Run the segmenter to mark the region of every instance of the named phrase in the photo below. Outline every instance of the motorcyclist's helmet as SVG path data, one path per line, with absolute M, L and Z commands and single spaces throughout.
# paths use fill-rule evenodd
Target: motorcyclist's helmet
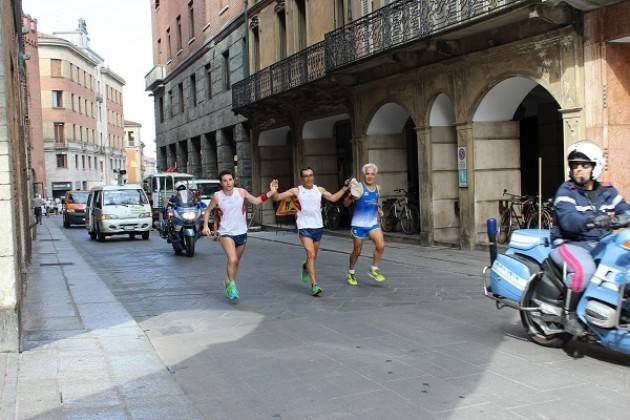
M 573 162 L 587 162 L 593 164 L 592 177 L 593 180 L 597 181 L 602 174 L 605 164 L 605 160 L 601 148 L 592 142 L 587 140 L 584 140 L 570 145 L 567 152 L 567 158 L 569 165 Z M 572 172 L 569 167 L 569 175 L 573 180 Z
M 175 190 L 178 191 L 186 190 L 187 188 L 187 184 L 183 181 L 178 181 L 175 185 Z

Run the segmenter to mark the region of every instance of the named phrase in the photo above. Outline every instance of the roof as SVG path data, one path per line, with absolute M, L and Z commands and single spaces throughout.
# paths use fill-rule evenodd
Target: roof
M 38 43 L 39 47 L 52 46 L 65 47 L 71 50 L 82 58 L 89 62 L 95 66 L 99 64 L 99 62 L 82 50 L 82 49 L 66 39 L 47 34 L 42 32 L 38 32 Z
M 127 127 L 142 127 L 142 125 L 140 123 L 129 120 L 124 120 L 124 126 Z
M 126 85 L 126 81 L 123 78 L 108 67 L 103 67 L 101 70 L 101 74 L 105 74 L 109 76 L 118 82 L 122 85 Z

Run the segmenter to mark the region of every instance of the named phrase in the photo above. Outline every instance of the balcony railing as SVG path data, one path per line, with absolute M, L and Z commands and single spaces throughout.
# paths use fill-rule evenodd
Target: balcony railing
M 317 80 L 325 76 L 324 43 L 323 41 L 306 48 L 291 56 L 255 73 L 250 77 L 236 83 L 232 87 L 233 102 L 232 106 L 236 109 L 243 106 L 291 89 L 298 86 Z
M 523 3 L 528 0 L 399 0 L 375 11 L 340 28 L 326 34 L 326 71 L 332 71 L 345 65 L 380 53 L 389 49 L 452 29 L 459 25 L 497 13 L 518 3 Z
M 166 77 L 166 65 L 158 64 L 153 67 L 145 77 L 145 90 L 152 90 L 158 85 L 162 83 Z
M 531 2 L 533 0 L 398 0 L 365 16 L 326 34 L 324 41 L 313 45 L 271 66 L 257 72 L 232 86 L 233 109 L 237 109 L 298 86 L 324 77 L 328 73 L 354 62 L 411 42 L 457 28 L 458 26 L 495 15 L 519 4 Z

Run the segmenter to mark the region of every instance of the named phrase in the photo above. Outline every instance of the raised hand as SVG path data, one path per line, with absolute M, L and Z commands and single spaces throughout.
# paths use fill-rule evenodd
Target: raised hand
M 269 185 L 270 191 L 275 192 L 277 192 L 279 184 L 278 180 L 277 179 L 273 179 Z

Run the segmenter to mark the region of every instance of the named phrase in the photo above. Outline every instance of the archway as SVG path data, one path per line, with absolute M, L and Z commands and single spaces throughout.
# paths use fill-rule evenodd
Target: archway
M 256 145 L 258 149 L 259 163 L 258 173 L 260 189 L 262 191 L 267 191 L 267 187 L 272 179 L 279 179 L 280 191 L 283 191 L 294 186 L 293 159 L 293 152 L 290 126 L 281 127 L 259 132 Z M 270 200 L 261 206 L 262 217 L 259 218 L 263 224 L 274 224 L 278 222 L 290 222 L 290 219 L 284 220 L 276 220 L 273 204 Z
M 480 102 L 473 116 L 475 197 L 477 231 L 480 235 L 479 240 L 483 242 L 483 227 L 486 217 L 499 217 L 499 201 L 505 198 L 502 191 L 507 190 L 516 195 L 538 195 L 538 157 L 542 158 L 542 198 L 553 197 L 558 186 L 564 181 L 563 156 L 564 145 L 562 117 L 559 111 L 560 105 L 550 92 L 535 81 L 524 77 L 511 77 L 497 84 L 488 91 Z
M 454 106 L 451 98 L 444 93 L 440 93 L 435 98 L 430 109 L 429 116 L 431 159 L 431 173 L 430 177 L 432 184 L 431 194 L 432 208 L 433 241 L 439 243 L 459 244 L 459 196 L 457 164 L 456 156 L 457 150 L 457 134 L 455 126 L 455 117 Z
M 408 111 L 397 103 L 389 102 L 380 106 L 372 116 L 366 130 L 366 137 L 360 155 L 364 159 L 356 166 L 361 167 L 364 163 L 373 162 L 379 167 L 379 183 L 383 192 L 383 198 L 393 197 L 402 195 L 397 189 L 407 190 L 409 199 L 415 206 L 419 208 L 419 186 L 418 149 L 416 129 L 416 124 Z

